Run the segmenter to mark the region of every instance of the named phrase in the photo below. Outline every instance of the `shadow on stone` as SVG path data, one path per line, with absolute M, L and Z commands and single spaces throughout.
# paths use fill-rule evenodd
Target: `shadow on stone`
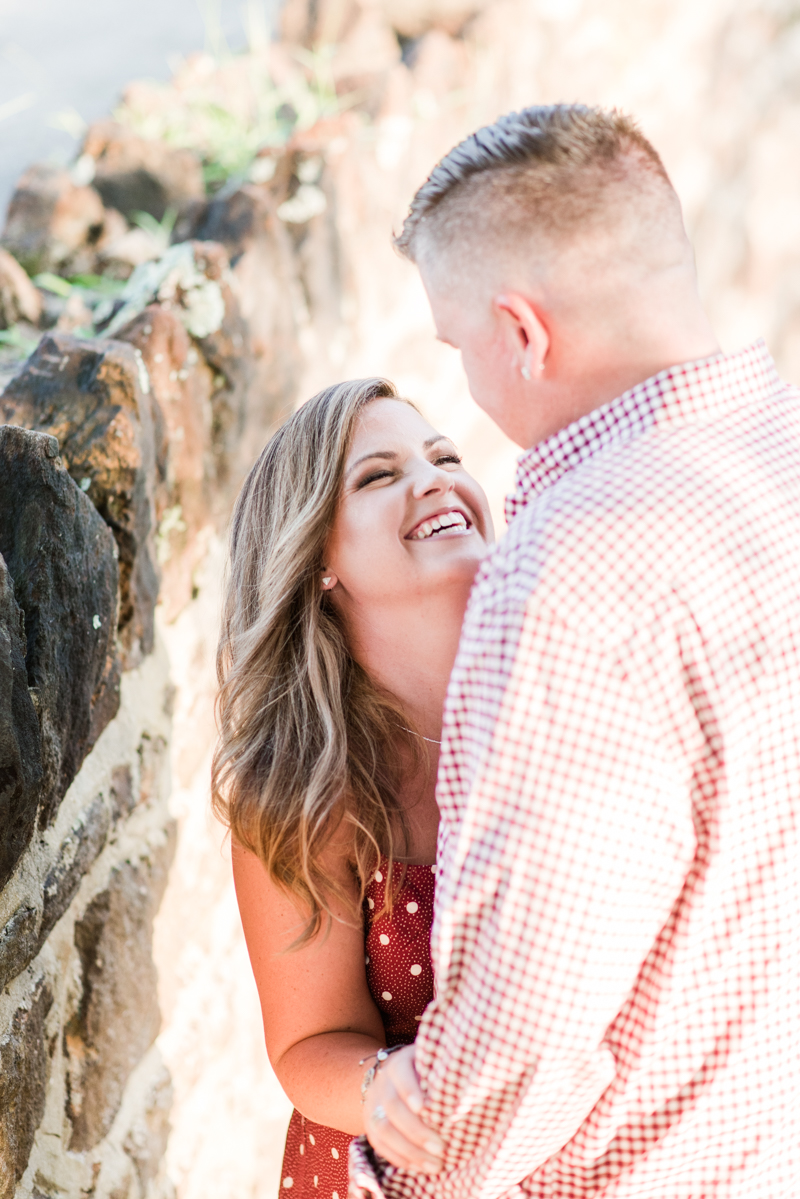
M 159 583 L 154 542 L 155 529 L 154 492 L 158 473 L 165 469 L 156 452 L 160 414 L 154 411 L 148 380 L 132 347 L 117 342 L 85 340 L 63 335 L 46 336 L 0 398 L 0 414 L 6 422 L 49 433 L 57 438 L 65 467 L 111 529 L 118 547 L 120 592 L 119 635 L 123 653 L 123 668 L 135 667 L 154 647 L 153 617 Z
M 0 556 L 0 888 L 5 885 L 33 834 L 43 773 L 39 725 L 34 705 L 28 690 L 25 662 L 26 647 L 24 616 L 14 597 L 14 587 L 4 561 Z M 2 976 L 2 941 L 0 941 L 0 980 Z
M 106 1135 L 117 1113 L 130 1072 L 153 1042 L 160 1029 L 156 970 L 152 958 L 152 921 L 161 899 L 174 846 L 172 841 L 146 861 L 125 864 L 113 872 L 107 888 L 94 898 L 75 928 L 75 942 L 82 964 L 83 990 L 79 1008 L 65 1030 L 65 1050 L 68 1061 L 68 1114 L 73 1126 L 69 1149 L 80 1152 L 92 1148 Z
M 25 618 L 27 684 L 38 715 L 41 734 L 43 775 L 39 796 L 39 823 L 48 824 L 100 731 L 116 713 L 119 703 L 119 667 L 115 645 L 118 574 L 113 537 L 93 506 L 69 476 L 59 458 L 56 438 L 10 426 L 0 426 L 0 551 L 14 585 L 14 597 Z M 0 808 L 0 842 L 6 847 L 16 834 L 15 850 L 6 850 L 4 882 L 23 849 L 34 805 L 34 786 L 26 790 L 25 817 Z M 28 709 L 26 737 L 34 737 Z
M 49 1063 L 49 1055 L 45 1032 L 45 1021 L 53 1000 L 47 985 L 41 980 L 35 988 L 28 1005 L 18 1009 L 13 1018 L 9 1032 L 0 1041 L 0 1199 L 11 1199 L 25 1170 L 36 1132 L 44 1113 Z

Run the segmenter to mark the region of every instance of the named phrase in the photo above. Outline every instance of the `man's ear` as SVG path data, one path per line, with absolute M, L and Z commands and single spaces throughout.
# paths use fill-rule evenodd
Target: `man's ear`
M 538 378 L 545 369 L 546 358 L 550 347 L 550 337 L 546 326 L 530 300 L 519 293 L 511 292 L 497 295 L 492 303 L 510 341 L 513 352 L 518 358 L 519 369 L 526 380 Z

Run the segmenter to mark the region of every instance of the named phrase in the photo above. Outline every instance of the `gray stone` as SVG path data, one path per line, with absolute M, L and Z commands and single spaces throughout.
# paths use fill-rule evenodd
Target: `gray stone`
M 275 211 L 285 185 L 283 175 L 293 157 L 287 154 L 270 186 L 245 185 L 233 194 L 212 200 L 198 221 L 193 237 L 221 244 L 228 256 L 240 299 L 242 331 L 224 329 L 203 343 L 204 354 L 228 382 L 224 405 L 216 401 L 214 447 L 225 467 L 217 472 L 233 494 L 272 430 L 288 415 L 300 379 L 301 359 L 294 310 L 286 298 L 297 285 L 295 254 L 292 239 Z
M 102 201 L 94 188 L 75 186 L 67 170 L 50 164 L 38 164 L 29 168 L 20 179 L 10 202 L 1 243 L 30 274 L 69 267 L 73 270 L 90 269 L 94 257 L 92 247 L 102 235 L 105 214 Z
M 173 841 L 149 860 L 125 864 L 113 872 L 106 889 L 94 898 L 75 928 L 75 939 L 82 965 L 83 991 L 79 1007 L 65 1032 L 68 1088 L 67 1112 L 73 1126 L 69 1149 L 80 1152 L 94 1147 L 108 1131 L 117 1113 L 130 1072 L 153 1042 L 160 1028 L 156 971 L 152 959 L 152 922 L 163 893 L 173 848 Z
M 36 956 L 55 925 L 67 909 L 79 889 L 82 879 L 105 846 L 110 824 L 109 812 L 102 798 L 98 797 L 79 817 L 60 846 L 57 859 L 48 872 L 43 887 L 43 909 L 41 914 L 29 905 L 22 904 L 0 932 L 0 989 L 20 973 Z
M 139 760 L 139 794 L 137 802 L 145 804 L 158 797 L 162 790 L 162 784 L 168 764 L 168 749 L 166 741 L 161 736 L 151 737 L 149 733 L 144 733 L 137 749 Z
M 10 426 L 0 426 L 0 551 L 13 581 L 16 602 L 25 615 L 27 681 L 40 722 L 44 774 L 39 795 L 39 825 L 47 825 L 101 730 L 116 713 L 119 704 L 118 669 L 115 641 L 118 572 L 112 535 L 89 500 L 69 476 L 58 456 L 56 438 Z M 7 811 L 0 825 L 0 844 L 12 832 Z
M 144 1111 L 128 1132 L 122 1147 L 133 1162 L 138 1176 L 142 1195 L 146 1195 L 150 1184 L 157 1176 L 165 1153 L 170 1130 L 169 1115 L 173 1094 L 171 1076 L 165 1067 L 153 1081 Z
M 136 805 L 136 800 L 133 790 L 131 771 L 127 764 L 113 769 L 111 776 L 110 798 L 112 818 L 115 824 L 129 816 Z
M 0 1199 L 11 1199 L 25 1170 L 36 1133 L 44 1112 L 50 1058 L 45 1031 L 45 1021 L 53 1000 L 45 981 L 39 980 L 27 1004 L 16 1011 L 9 1030 L 0 1041 Z
M 95 160 L 94 185 L 108 207 L 119 211 L 132 221 L 139 212 L 147 212 L 160 221 L 169 207 L 178 210 L 203 198 L 205 193 L 201 161 L 191 150 L 170 146 L 164 142 L 142 138 L 129 129 L 113 121 L 105 120 L 93 125 L 87 133 L 82 152 Z
M 0 890 L 5 884 L 33 835 L 43 773 L 39 725 L 34 705 L 28 690 L 25 662 L 26 646 L 23 613 L 15 601 L 13 584 L 4 560 L 0 556 Z M 2 952 L 0 948 L 0 979 L 2 975 Z
M 42 300 L 39 292 L 23 269 L 7 251 L 0 249 L 0 329 L 5 329 L 22 320 L 34 325 L 38 323 L 42 312 Z
M 43 890 L 43 911 L 39 942 L 42 945 L 77 893 L 83 877 L 101 852 L 106 842 L 110 823 L 109 811 L 101 797 L 97 797 L 87 810 L 81 814 L 60 847 L 58 857 L 46 877 Z
M 28 904 L 22 904 L 15 911 L 0 932 L 0 991 L 23 970 L 38 952 L 39 944 L 38 930 L 39 926 L 39 912 Z
M 58 334 L 46 337 L 0 398 L 0 414 L 8 423 L 48 432 L 58 438 L 64 464 L 113 532 L 118 547 L 120 586 L 119 631 L 124 668 L 134 667 L 152 650 L 154 639 L 154 609 L 158 594 L 159 578 L 154 541 L 155 529 L 154 492 L 157 472 L 164 470 L 156 455 L 156 416 L 146 375 L 132 347 L 116 342 L 82 339 Z

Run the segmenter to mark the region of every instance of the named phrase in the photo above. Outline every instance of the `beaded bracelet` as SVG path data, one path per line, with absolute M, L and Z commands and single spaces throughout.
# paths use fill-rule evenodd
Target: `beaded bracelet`
M 368 1069 L 365 1074 L 361 1084 L 361 1100 L 362 1104 L 365 1102 L 367 1089 L 373 1081 L 380 1067 L 391 1054 L 407 1046 L 399 1044 L 391 1047 L 379 1049 L 374 1055 L 369 1055 L 359 1061 L 359 1065 L 363 1065 L 367 1061 L 374 1056 L 376 1060 L 375 1064 Z

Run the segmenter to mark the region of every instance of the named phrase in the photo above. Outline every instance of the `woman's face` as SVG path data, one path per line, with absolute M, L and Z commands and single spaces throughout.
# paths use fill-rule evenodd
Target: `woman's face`
M 333 596 L 346 609 L 407 602 L 451 587 L 467 595 L 479 563 L 494 537 L 486 496 L 476 481 L 464 470 L 454 444 L 431 427 L 415 409 L 400 400 L 384 399 L 370 402 L 361 414 L 347 458 L 341 499 L 327 548 L 324 570 L 338 579 Z

